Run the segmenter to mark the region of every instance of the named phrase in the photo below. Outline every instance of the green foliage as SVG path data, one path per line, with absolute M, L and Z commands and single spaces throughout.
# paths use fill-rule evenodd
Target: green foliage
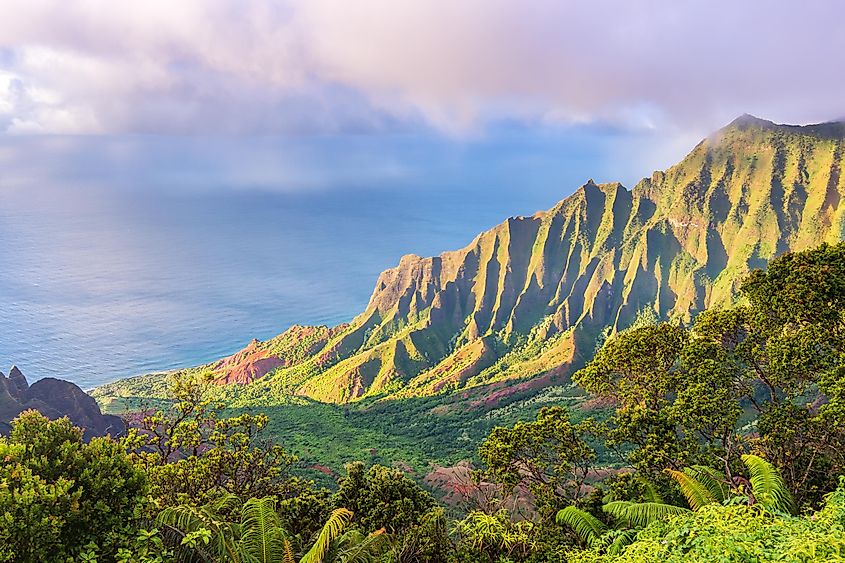
M 602 432 L 628 465 L 654 476 L 667 466 L 677 472 L 673 475 L 684 485 L 681 468 L 715 458 L 723 466 L 727 483 L 745 453 L 759 452 L 779 469 L 798 504 L 815 504 L 823 491 L 831 489 L 835 476 L 845 470 L 845 406 L 840 377 L 845 371 L 845 242 L 804 252 L 784 255 L 772 261 L 767 271 L 755 271 L 741 286 L 748 303 L 733 309 L 710 311 L 700 314 L 691 330 L 668 323 L 629 330 L 610 340 L 574 379 L 590 391 L 615 402 L 618 407 Z M 707 490 L 691 491 L 687 482 L 687 492 L 695 503 L 705 502 Z M 749 419 L 756 423 L 758 435 L 752 438 L 740 425 Z M 827 399 L 811 404 L 820 391 Z
M 290 540 L 293 546 L 298 549 L 303 547 L 308 541 L 318 533 L 329 516 L 333 507 L 331 490 L 323 489 L 311 489 L 307 488 L 299 491 L 295 496 L 280 499 L 277 505 L 277 510 L 283 526 L 291 536 Z
M 763 459 L 755 455 L 748 454 L 741 456 L 749 471 L 749 481 L 754 501 L 769 510 L 791 513 L 795 511 L 795 503 L 792 496 L 777 469 Z
M 391 549 L 391 559 L 399 563 L 437 563 L 446 561 L 453 555 L 454 547 L 449 538 L 449 529 L 444 509 L 440 507 L 436 507 L 425 513 L 420 519 L 419 524 L 411 527 L 404 533 Z
M 598 547 L 601 543 L 601 539 L 608 531 L 608 526 L 603 522 L 591 514 L 574 506 L 569 506 L 557 512 L 556 519 L 557 523 L 563 525 L 571 527 L 586 545 L 590 547 Z
M 266 416 L 246 413 L 231 417 L 220 417 L 221 405 L 214 403 L 206 374 L 197 377 L 173 380 L 169 406 L 144 413 L 138 428 L 131 431 L 123 443 L 134 452 L 133 457 L 149 476 L 152 497 L 159 506 L 183 504 L 202 504 L 221 491 L 236 495 L 243 500 L 271 495 L 292 496 L 309 486 L 291 475 L 291 467 L 298 460 L 279 445 L 261 439 L 261 431 L 269 424 Z
M 324 561 L 330 550 L 334 541 L 340 536 L 342 532 L 350 523 L 354 514 L 346 508 L 338 508 L 333 511 L 318 535 L 314 544 L 302 558 L 301 563 L 320 563 Z
M 511 428 L 499 427 L 494 429 L 479 449 L 479 456 L 485 467 L 482 478 L 505 485 L 511 489 L 523 483 L 532 492 L 538 504 L 549 512 L 567 504 L 579 501 L 586 494 L 585 481 L 597 455 L 584 438 L 584 425 L 571 423 L 567 409 L 560 407 L 543 407 L 534 422 L 518 422 Z
M 161 511 L 157 518 L 157 523 L 179 533 L 179 545 L 189 550 L 194 557 L 204 560 L 231 563 L 295 563 L 296 559 L 289 534 L 275 508 L 276 501 L 273 497 L 251 498 L 242 504 L 236 495 L 224 494 L 220 498 L 201 506 L 184 505 L 169 507 Z M 382 530 L 368 535 L 350 527 L 353 513 L 343 507 L 333 510 L 310 546 L 301 557 L 299 563 L 368 563 L 376 561 L 387 549 L 387 540 Z
M 712 561 L 800 562 L 845 560 L 845 481 L 838 490 L 827 497 L 823 510 L 807 516 L 797 517 L 769 511 L 755 505 L 739 504 L 710 504 L 697 511 L 679 515 L 666 520 L 657 520 L 639 533 L 636 540 L 619 555 L 602 553 L 598 550 L 572 551 L 566 556 L 568 561 L 579 563 L 609 563 L 613 562 L 650 563 L 708 563 Z
M 506 511 L 500 511 L 492 515 L 475 511 L 468 514 L 466 518 L 455 523 L 455 533 L 458 537 L 457 546 L 457 561 L 466 562 L 502 562 L 514 559 L 524 560 L 535 550 L 536 542 L 533 532 L 535 524 L 529 521 L 513 522 Z
M 702 479 L 706 477 L 711 484 L 716 481 L 706 473 L 702 473 L 698 475 L 690 468 L 686 468 L 682 471 L 667 469 L 667 473 L 677 482 L 687 502 L 692 510 L 697 510 L 706 505 L 724 501 L 728 496 L 722 493 L 721 487 L 718 492 L 707 486 Z
M 654 502 L 644 502 L 612 501 L 604 506 L 604 510 L 616 519 L 624 523 L 633 528 L 639 528 L 644 527 L 655 521 L 668 518 L 670 516 L 680 514 L 688 511 L 687 509 L 664 503 Z
M 129 524 L 143 504 L 146 488 L 144 475 L 129 461 L 120 445 L 109 438 L 94 438 L 87 444 L 83 442 L 81 430 L 72 426 L 67 418 L 51 421 L 34 411 L 26 411 L 14 420 L 10 438 L 0 438 L 0 532 L 0 560 L 20 562 L 62 561 L 82 557 L 82 553 L 100 552 L 102 561 L 116 560 L 118 549 L 129 541 Z
M 376 465 L 365 470 L 363 463 L 357 462 L 346 466 L 347 475 L 338 481 L 338 489 L 333 500 L 336 506 L 348 508 L 356 515 L 355 523 L 370 533 L 382 528 L 392 533 L 401 533 L 419 524 L 421 517 L 436 505 L 434 499 L 415 482 L 398 470 Z

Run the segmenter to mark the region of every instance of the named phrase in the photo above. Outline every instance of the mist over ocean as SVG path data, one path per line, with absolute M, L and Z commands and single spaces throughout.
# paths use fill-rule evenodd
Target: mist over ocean
M 0 145 L 0 371 L 16 363 L 31 380 L 47 376 L 69 379 L 86 389 L 121 377 L 200 364 L 232 353 L 254 338 L 267 339 L 293 324 L 335 324 L 349 320 L 364 309 L 379 272 L 396 264 L 403 254 L 429 255 L 466 246 L 477 233 L 510 216 L 548 208 L 590 177 L 600 181 L 621 179 L 627 183 L 663 163 L 638 160 L 644 139 L 581 132 L 551 138 L 513 135 L 463 144 L 425 139 L 322 138 L 317 140 L 162 138 L 151 137 L 95 138 L 6 137 Z M 666 162 L 679 156 L 669 151 Z

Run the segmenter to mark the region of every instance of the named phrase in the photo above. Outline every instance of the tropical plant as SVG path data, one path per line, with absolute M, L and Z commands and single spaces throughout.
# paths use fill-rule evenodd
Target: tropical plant
M 533 531 L 536 525 L 530 521 L 513 522 L 505 509 L 491 515 L 478 511 L 470 512 L 464 519 L 455 523 L 455 533 L 458 537 L 457 546 L 457 556 L 459 561 L 487 561 L 491 562 L 504 561 L 518 558 L 523 559 L 532 553 L 537 547 Z
M 199 507 L 184 505 L 166 508 L 158 516 L 157 523 L 177 532 L 181 540 L 180 545 L 188 548 L 198 557 L 206 561 L 217 561 L 231 563 L 291 563 L 296 561 L 290 534 L 285 529 L 276 510 L 276 501 L 273 497 L 253 498 L 242 504 L 235 494 L 223 494 L 217 499 Z M 333 511 L 310 547 L 300 559 L 300 563 L 345 563 L 373 561 L 385 551 L 387 544 L 383 529 L 370 535 L 349 527 L 354 513 L 344 508 L 338 508 Z
M 695 511 L 709 504 L 727 502 L 731 497 L 745 496 L 749 505 L 757 504 L 767 510 L 788 513 L 793 513 L 796 508 L 795 502 L 786 484 L 777 469 L 771 464 L 757 455 L 745 454 L 741 458 L 747 469 L 749 478 L 736 475 L 730 477 L 730 481 L 726 481 L 723 475 L 709 467 L 701 466 L 686 468 L 682 471 L 667 469 L 667 473 L 677 482 L 690 507 Z
M 735 503 L 722 504 L 712 503 L 704 505 L 700 510 L 686 512 L 670 518 L 658 520 L 639 532 L 631 544 L 613 553 L 603 549 L 571 550 L 566 554 L 566 561 L 573 563 L 663 563 L 671 562 L 704 563 L 719 561 L 792 562 L 796 563 L 845 561 L 845 479 L 837 490 L 827 496 L 822 510 L 800 517 L 768 510 L 759 504 Z
M 794 511 L 795 505 L 786 485 L 776 469 L 762 458 L 754 455 L 744 455 L 742 459 L 749 473 L 749 478 L 735 476 L 731 484 L 725 482 L 723 475 L 710 467 L 700 466 L 685 468 L 680 471 L 669 469 L 665 470 L 677 483 L 690 508 L 681 507 L 666 503 L 657 498 L 651 501 L 641 502 L 614 500 L 603 505 L 602 510 L 612 519 L 612 527 L 592 514 L 574 506 L 566 507 L 557 513 L 556 519 L 559 524 L 569 526 L 587 547 L 611 554 L 617 554 L 636 538 L 638 531 L 659 520 L 664 521 L 713 504 L 724 504 L 734 500 L 744 499 L 749 506 L 756 505 L 765 510 L 775 513 L 790 513 Z
M 262 432 L 268 424 L 268 416 L 245 413 L 230 417 L 221 417 L 222 404 L 214 400 L 215 391 L 209 383 L 210 372 L 203 372 L 185 377 L 172 379 L 168 392 L 169 401 L 159 408 L 146 411 L 123 442 L 137 463 L 146 470 L 150 484 L 150 495 L 159 506 L 186 504 L 203 504 L 220 490 L 237 495 L 243 500 L 275 495 L 285 498 L 298 494 L 309 485 L 291 475 L 291 470 L 297 459 L 280 446 L 262 438 Z

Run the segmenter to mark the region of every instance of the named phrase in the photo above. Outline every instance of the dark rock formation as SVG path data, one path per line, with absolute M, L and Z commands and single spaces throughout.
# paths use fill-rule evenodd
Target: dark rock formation
M 51 419 L 67 416 L 73 424 L 83 429 L 86 440 L 92 437 L 109 434 L 115 436 L 125 432 L 125 425 L 119 417 L 102 414 L 95 400 L 76 385 L 70 382 L 54 378 L 45 378 L 37 381 L 30 386 L 22 372 L 16 367 L 12 367 L 8 378 L 0 372 L 0 434 L 7 434 L 11 428 L 10 422 L 24 410 L 34 409 Z

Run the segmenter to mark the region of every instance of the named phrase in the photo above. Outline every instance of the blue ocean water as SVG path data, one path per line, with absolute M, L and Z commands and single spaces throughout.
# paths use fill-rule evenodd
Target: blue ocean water
M 396 264 L 403 254 L 429 255 L 467 245 L 477 233 L 511 216 L 549 207 L 589 178 L 608 180 L 618 173 L 650 172 L 638 159 L 610 159 L 622 142 L 617 137 L 579 135 L 573 138 L 504 140 L 472 144 L 426 140 L 325 139 L 318 141 L 259 139 L 62 138 L 8 138 L 0 140 L 0 370 L 16 364 L 32 379 L 48 376 L 70 379 L 86 389 L 125 376 L 200 364 L 234 352 L 253 338 L 270 338 L 292 324 L 336 324 L 348 320 L 364 309 L 379 272 Z

